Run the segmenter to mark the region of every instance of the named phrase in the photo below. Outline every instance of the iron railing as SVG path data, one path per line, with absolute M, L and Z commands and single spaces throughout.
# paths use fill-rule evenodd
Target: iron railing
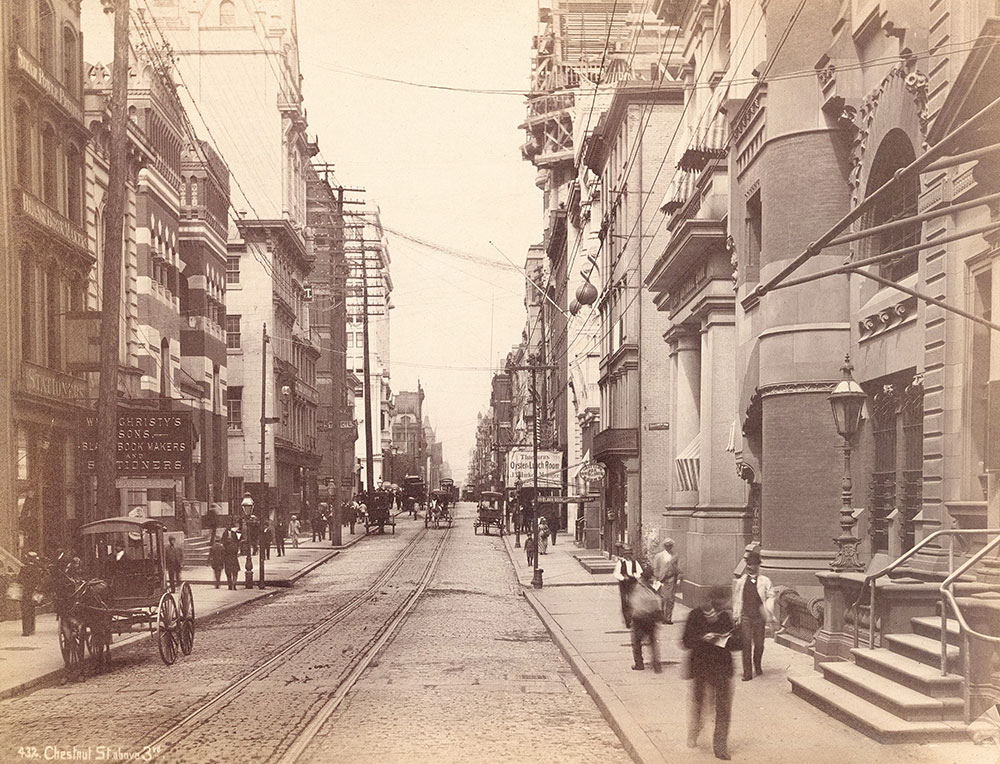
M 948 556 L 948 571 L 954 570 L 954 537 L 959 536 L 992 535 L 1000 534 L 1000 529 L 949 529 L 936 531 L 922 540 L 898 558 L 877 572 L 866 575 L 859 596 L 851 607 L 855 625 L 854 636 L 854 647 L 859 648 L 860 636 L 859 621 L 857 615 L 858 610 L 867 593 L 869 598 L 868 648 L 873 650 L 875 646 L 874 634 L 875 630 L 876 581 L 899 567 L 914 556 L 917 552 L 941 538 L 949 537 Z
M 942 597 L 941 619 L 942 625 L 941 670 L 942 676 L 947 673 L 946 631 L 947 611 L 945 601 L 950 606 L 959 624 L 962 641 L 963 673 L 965 678 L 963 693 L 965 717 L 966 724 L 971 723 L 970 712 L 970 692 L 969 681 L 970 667 L 969 644 L 970 637 L 982 640 L 995 645 L 1000 645 L 1000 635 L 984 634 L 973 629 L 968 625 L 954 594 L 954 588 L 957 581 L 971 568 L 1000 546 L 1000 534 L 992 540 L 946 578 L 940 586 Z M 984 529 L 978 533 L 989 534 L 996 534 L 1000 531 Z

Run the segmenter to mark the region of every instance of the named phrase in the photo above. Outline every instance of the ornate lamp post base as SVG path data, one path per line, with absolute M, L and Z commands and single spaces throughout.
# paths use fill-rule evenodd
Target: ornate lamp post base
M 535 568 L 533 572 L 532 587 L 538 589 L 543 588 L 543 569 L 539 568 Z

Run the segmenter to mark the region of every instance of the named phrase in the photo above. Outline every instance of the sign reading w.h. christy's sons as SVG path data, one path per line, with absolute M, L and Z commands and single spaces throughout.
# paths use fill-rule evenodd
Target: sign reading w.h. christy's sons
M 192 428 L 191 413 L 184 411 L 161 411 L 126 409 L 119 407 L 116 425 L 116 460 L 118 477 L 128 477 L 183 476 L 190 471 L 192 460 Z M 96 433 L 96 417 L 90 416 L 86 421 L 87 435 L 80 447 L 85 470 L 95 471 L 98 448 Z

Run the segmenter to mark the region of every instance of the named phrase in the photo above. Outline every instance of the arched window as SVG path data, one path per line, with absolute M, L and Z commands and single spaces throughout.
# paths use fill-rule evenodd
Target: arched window
M 55 72 L 55 15 L 51 4 L 46 0 L 39 0 L 38 5 L 38 58 L 43 67 L 50 72 Z
M 220 26 L 234 26 L 236 22 L 235 15 L 235 6 L 232 0 L 222 0 L 219 7 L 219 22 Z
M 83 202 L 84 168 L 80 150 L 73 144 L 69 144 L 67 151 L 67 217 L 75 223 L 82 225 L 83 221 Z
M 30 190 L 32 186 L 32 162 L 31 139 L 31 129 L 29 113 L 26 105 L 22 102 L 17 105 L 15 112 L 15 143 L 17 180 L 21 187 Z
M 915 158 L 913 146 L 905 132 L 895 128 L 885 136 L 878 147 L 866 189 L 866 196 L 873 193 L 893 176 L 895 172 L 911 163 Z M 872 227 L 911 216 L 916 214 L 920 190 L 919 179 L 914 176 L 877 203 L 866 217 L 865 227 Z M 874 256 L 917 244 L 921 236 L 921 225 L 916 222 L 869 237 L 867 256 Z M 879 267 L 880 276 L 896 281 L 917 271 L 920 254 L 915 252 L 881 263 Z
M 77 37 L 73 29 L 68 25 L 63 28 L 63 48 L 62 55 L 63 83 L 71 94 L 75 97 L 79 97 L 79 71 L 77 49 Z
M 55 133 L 51 125 L 46 123 L 42 130 L 41 150 L 42 154 L 42 200 L 53 209 L 58 209 L 57 162 L 58 158 L 57 141 Z

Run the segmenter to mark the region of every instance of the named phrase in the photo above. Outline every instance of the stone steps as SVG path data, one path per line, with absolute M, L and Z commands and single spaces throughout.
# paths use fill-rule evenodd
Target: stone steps
M 855 648 L 851 652 L 857 665 L 871 670 L 904 686 L 929 696 L 938 698 L 951 697 L 962 697 L 962 677 L 956 674 L 949 674 L 942 676 L 939 669 L 908 657 L 885 649 L 870 650 L 866 648 Z
M 850 651 L 854 662 L 836 661 L 820 664 L 820 674 L 790 679 L 793 692 L 853 728 L 882 743 L 921 743 L 969 739 L 964 719 L 963 677 L 955 673 L 940 675 L 941 621 L 939 616 L 913 617 L 910 622 L 912 632 L 885 635 L 880 649 L 856 648 Z M 945 624 L 947 642 L 946 651 L 948 670 L 953 673 L 960 664 L 960 651 L 957 645 L 959 630 L 958 623 L 950 619 Z
M 616 563 L 601 553 L 578 553 L 573 555 L 581 565 L 591 574 L 604 574 L 611 573 L 615 570 Z
M 849 662 L 829 662 L 820 665 L 823 678 L 906 721 L 941 721 L 962 719 L 964 703 L 961 697 L 932 697 L 879 674 L 874 671 Z
M 793 692 L 830 715 L 878 742 L 886 744 L 901 743 L 920 743 L 970 740 L 964 721 L 911 721 L 903 719 L 818 675 L 791 679 Z
M 913 633 L 904 633 L 902 634 L 889 634 L 884 637 L 884 643 L 891 651 L 908 657 L 931 666 L 940 666 L 941 647 L 940 639 Z M 949 671 L 954 671 L 959 667 L 961 660 L 959 647 L 949 644 L 946 647 L 947 661 L 946 665 Z

